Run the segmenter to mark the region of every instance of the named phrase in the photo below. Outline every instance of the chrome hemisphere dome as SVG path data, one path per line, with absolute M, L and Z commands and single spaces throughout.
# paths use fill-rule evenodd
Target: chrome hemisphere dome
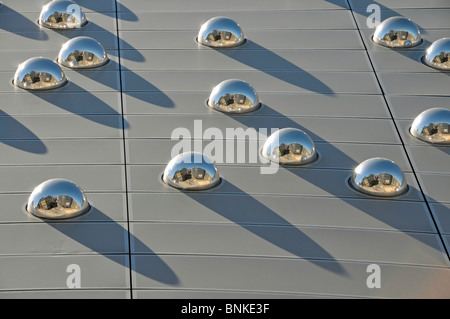
M 78 186 L 69 180 L 57 178 L 48 180 L 42 183 L 35 188 L 28 199 L 27 208 L 28 212 L 40 218 L 55 219 L 65 219 L 75 217 L 86 212 L 91 208 L 84 193 Z
M 422 112 L 416 117 L 411 126 L 410 133 L 416 138 L 429 143 L 442 144 L 450 144 L 450 110 L 442 108 L 432 108 Z
M 185 190 L 203 190 L 211 188 L 220 183 L 220 179 L 219 174 L 214 164 L 207 157 L 200 153 L 192 152 L 187 152 L 175 156 L 167 165 L 163 175 L 163 181 L 167 184 L 173 187 Z
M 197 41 L 205 46 L 222 48 L 227 47 L 233 47 L 241 45 L 245 42 L 245 38 L 240 25 L 233 20 L 227 17 L 214 17 L 209 20 L 202 25 L 200 29 L 197 37 Z
M 58 56 L 58 63 L 64 66 L 77 69 L 88 68 L 93 68 L 101 66 L 107 63 L 109 59 L 105 50 L 101 44 L 97 40 L 84 36 L 80 36 L 67 41 L 62 47 Z
M 409 19 L 402 17 L 392 17 L 385 20 L 379 24 L 374 33 L 373 37 L 373 41 L 378 44 L 388 47 L 395 48 L 406 48 L 415 46 L 421 44 L 421 36 L 420 31 L 417 25 Z
M 408 188 L 404 174 L 394 162 L 388 159 L 382 158 L 372 158 L 364 161 L 356 167 L 350 181 L 352 186 L 357 190 L 363 193 L 371 195 L 387 197 L 402 195 Z
M 442 70 L 450 70 L 450 38 L 444 38 L 434 41 L 431 46 L 427 49 L 425 55 L 423 59 L 424 63 L 431 67 Z
M 222 82 L 215 86 L 210 95 L 208 102 L 209 107 L 216 110 L 227 113 L 245 113 L 253 111 L 259 108 L 260 106 L 258 95 L 252 86 L 246 82 L 241 80 L 231 79 Z
M 263 147 L 262 154 L 264 158 L 276 163 L 288 165 L 301 165 L 311 163 L 317 159 L 317 154 L 314 142 L 311 139 L 306 133 L 298 129 L 292 128 L 283 128 L 271 134 L 266 141 Z
M 30 58 L 19 65 L 15 73 L 13 83 L 18 87 L 29 90 L 45 90 L 58 88 L 66 84 L 67 80 L 64 73 L 59 65 L 55 62 L 49 59 L 40 57 L 33 58 Z
M 43 6 L 40 15 L 39 20 L 39 24 L 45 27 L 55 29 L 70 29 L 79 28 L 83 26 L 87 23 L 87 18 L 83 11 L 79 5 L 72 1 L 66 0 L 54 0 Z

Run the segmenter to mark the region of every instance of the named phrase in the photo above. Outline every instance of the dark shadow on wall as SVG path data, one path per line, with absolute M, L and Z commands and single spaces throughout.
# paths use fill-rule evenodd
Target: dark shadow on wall
M 49 225 L 69 238 L 81 244 L 91 250 L 133 271 L 137 274 L 164 284 L 175 286 L 179 284 L 179 278 L 166 262 L 155 252 L 144 243 L 132 234 L 130 234 L 130 239 L 133 247 L 139 246 L 139 256 L 148 256 L 145 263 L 143 262 L 133 263 L 134 259 L 132 259 L 132 266 L 129 265 L 128 248 L 127 236 L 128 230 L 95 207 L 91 207 L 90 211 L 84 215 L 73 219 L 58 221 L 43 220 Z M 89 216 L 108 224 L 107 231 L 101 232 L 92 232 L 94 223 L 85 221 Z M 124 258 L 118 258 L 118 254 L 123 254 Z
M 122 79 L 122 93 L 142 101 L 150 103 L 161 107 L 170 108 L 176 107 L 171 98 L 158 88 L 147 80 L 141 76 L 129 69 L 119 65 L 116 61 L 110 60 L 109 64 L 113 70 L 117 70 L 121 69 Z M 117 82 L 112 81 L 106 82 L 96 78 L 95 73 L 91 72 L 102 69 L 100 68 L 90 70 L 81 70 L 73 69 L 71 70 L 87 77 L 92 80 L 96 81 L 103 85 L 105 85 L 114 90 L 118 90 Z M 158 99 L 154 99 L 154 95 L 144 94 L 140 94 L 144 92 L 158 93 Z M 72 81 L 71 85 L 75 85 Z M 66 67 L 65 70 L 69 70 Z
M 256 43 L 249 39 L 247 39 L 244 47 L 240 47 L 224 49 L 215 49 L 215 51 L 250 67 L 263 72 L 269 75 L 296 87 L 320 94 L 334 95 L 334 91 L 326 84 L 311 74 L 272 51 Z M 251 46 L 252 51 L 259 52 L 259 56 L 264 57 L 265 58 L 258 58 L 258 56 L 246 55 L 240 54 L 241 51 L 245 49 L 245 46 Z
M 116 0 L 117 6 L 117 10 L 121 13 L 118 17 L 119 20 L 129 21 L 131 22 L 138 21 L 138 17 L 130 10 L 123 4 L 117 1 Z M 98 6 L 98 4 L 94 3 L 98 1 L 89 0 L 76 0 L 77 3 L 81 6 L 91 11 L 107 15 L 110 13 L 108 12 L 102 12 L 97 10 Z
M 79 28 L 66 30 L 48 29 L 49 31 L 57 33 L 65 37 L 69 40 L 79 36 L 88 36 L 93 38 L 105 46 L 104 43 L 110 43 L 114 46 L 113 50 L 117 50 L 117 44 L 120 43 L 120 48 L 122 51 L 125 47 L 128 50 L 133 50 L 133 55 L 129 59 L 135 62 L 144 62 L 145 58 L 139 51 L 121 37 L 118 42 L 117 34 L 117 30 L 108 30 L 101 26 L 95 23 L 95 21 L 90 21 L 86 26 Z M 110 54 L 115 53 L 110 50 L 108 50 Z M 112 49 L 112 47 L 106 47 L 106 49 Z
M 3 143 L 14 148 L 30 153 L 37 154 L 44 154 L 48 152 L 46 145 L 30 130 L 13 117 L 3 111 L 0 110 L 0 121 L 2 129 L 1 132 L 2 132 L 0 140 Z
M 393 220 L 381 214 L 377 214 L 377 210 L 367 210 L 358 205 L 359 201 L 351 200 L 360 196 L 355 190 L 355 197 L 349 198 L 342 197 L 338 187 L 326 180 L 319 180 L 315 174 L 307 174 L 310 168 L 314 168 L 314 163 L 299 167 L 281 166 L 280 169 L 284 169 L 300 178 L 305 180 L 326 192 L 329 196 L 337 198 L 354 207 L 392 227 L 401 231 L 431 247 L 436 250 L 435 240 L 427 240 L 430 238 L 419 237 L 418 234 L 402 229 L 400 229 L 401 225 L 393 223 Z M 315 132 L 307 129 L 290 118 L 285 116 L 267 105 L 263 106 L 270 109 L 271 118 L 282 118 L 284 123 L 286 123 L 285 127 L 291 127 L 299 129 L 308 134 L 316 143 L 316 148 L 320 154 L 320 146 L 327 146 L 328 152 L 335 155 L 335 158 L 339 159 L 349 165 L 348 170 L 350 176 L 352 171 L 359 163 L 340 150 L 334 145 L 330 143 Z M 269 123 L 266 117 L 260 117 L 264 120 L 258 124 L 257 117 L 250 118 L 247 116 L 229 115 L 235 120 L 240 123 L 244 129 L 248 127 L 253 127 L 257 129 L 266 129 L 270 133 L 272 128 L 265 124 Z M 374 197 L 367 195 L 362 195 L 368 199 L 377 199 L 380 201 L 387 201 L 391 200 L 402 199 L 402 195 L 391 199 L 389 198 L 380 199 L 379 197 Z M 420 190 L 409 185 L 410 191 L 422 194 Z M 377 156 L 389 158 L 389 154 L 380 154 Z M 346 187 L 347 180 L 342 181 L 342 187 Z M 449 211 L 445 206 L 440 204 L 442 210 Z
M 122 120 L 124 124 L 124 129 L 128 129 L 130 124 L 115 109 L 99 98 L 90 92 L 82 88 L 75 83 L 71 82 L 66 85 L 70 85 L 73 91 L 58 92 L 52 91 L 29 91 L 35 96 L 55 106 L 79 116 L 102 125 L 112 127 L 118 129 L 122 129 Z M 97 116 L 99 115 L 114 115 L 112 116 Z
M 343 276 L 347 276 L 346 270 L 337 262 L 333 256 L 304 233 L 268 207 L 257 200 L 226 180 L 222 180 L 222 183 L 227 183 L 227 190 L 234 194 L 245 194 L 245 207 L 252 210 L 251 214 L 256 211 L 262 220 L 270 220 L 272 225 L 283 225 L 283 227 L 279 226 L 272 227 L 256 225 L 250 220 L 248 224 L 241 216 L 235 214 L 240 213 L 240 207 L 236 207 L 235 202 L 229 201 L 219 201 L 211 196 L 203 196 L 195 192 L 182 192 L 187 196 L 208 208 L 218 214 L 268 242 L 300 258 L 305 258 L 310 262 L 320 267 L 329 271 Z M 332 263 L 322 261 L 335 261 Z M 245 241 L 241 245 L 246 246 Z
M 30 39 L 44 41 L 48 39 L 48 35 L 41 28 L 37 23 L 39 15 L 38 13 L 36 17 L 36 21 L 32 21 L 20 13 L 12 9 L 3 3 L 0 7 L 0 12 L 1 16 L 0 23 L 0 30 L 16 34 L 23 37 Z

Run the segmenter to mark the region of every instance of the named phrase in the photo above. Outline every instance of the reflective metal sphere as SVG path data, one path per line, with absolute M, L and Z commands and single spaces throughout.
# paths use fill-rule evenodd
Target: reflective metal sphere
M 232 79 L 226 80 L 218 84 L 211 92 L 208 102 L 208 106 L 219 111 L 229 113 L 244 113 L 253 111 L 259 108 L 260 104 L 258 96 L 253 87 L 246 82 L 241 80 Z
M 431 46 L 427 49 L 423 60 L 427 65 L 437 69 L 446 70 L 450 70 L 450 38 L 443 38 L 433 42 Z
M 314 161 L 317 159 L 317 155 L 314 142 L 311 139 L 306 133 L 298 129 L 292 128 L 283 128 L 270 135 L 263 146 L 262 155 L 269 160 L 277 163 L 291 165 L 303 165 Z
M 84 36 L 80 36 L 67 41 L 62 47 L 59 53 L 58 60 L 60 64 L 70 68 L 93 68 L 101 66 L 107 63 L 109 59 L 106 52 L 101 44 L 97 40 Z
M 410 133 L 415 137 L 426 142 L 440 144 L 450 144 L 450 110 L 442 108 L 432 108 L 422 112 L 416 117 L 411 126 Z
M 30 58 L 19 65 L 14 76 L 13 84 L 23 89 L 34 90 L 46 90 L 60 87 L 66 84 L 67 80 L 64 73 L 59 65 L 55 62 L 49 59 L 40 57 L 33 58 Z
M 233 20 L 229 18 L 225 17 L 214 17 L 209 20 L 202 25 L 199 32 L 197 37 L 197 41 L 201 44 L 211 47 L 233 47 L 241 45 L 245 42 L 245 38 L 240 25 Z
M 203 190 L 211 188 L 220 183 L 220 179 L 219 174 L 215 166 L 207 157 L 202 154 L 194 152 L 186 152 L 176 156 L 167 164 L 163 177 L 163 181 L 167 184 L 173 187 L 185 190 Z
M 420 31 L 416 24 L 409 19 L 402 17 L 392 17 L 385 20 L 379 24 L 374 33 L 373 37 L 373 41 L 378 44 L 388 47 L 395 48 L 403 48 L 412 47 L 417 45 L 421 43 L 421 36 Z
M 86 212 L 90 209 L 90 206 L 83 191 L 74 183 L 65 179 L 61 179 L 57 178 L 48 180 L 42 183 L 34 189 L 28 200 L 27 209 L 28 212 L 38 217 L 50 219 L 64 219 L 74 217 L 82 214 Z
M 68 29 L 79 28 L 83 26 L 87 23 L 86 17 L 83 11 L 79 5 L 72 1 L 66 0 L 54 0 L 45 5 L 42 9 L 40 15 L 39 20 L 39 24 L 43 26 L 48 28 L 59 29 Z
M 353 187 L 359 191 L 370 195 L 381 196 L 395 196 L 403 194 L 407 189 L 407 183 L 403 173 L 397 165 L 391 160 L 383 158 L 371 158 L 363 162 L 356 167 L 350 181 Z

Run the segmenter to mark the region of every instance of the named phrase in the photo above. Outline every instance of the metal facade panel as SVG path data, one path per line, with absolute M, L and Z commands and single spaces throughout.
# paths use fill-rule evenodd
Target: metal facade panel
M 282 29 L 302 29 L 321 30 L 356 29 L 355 23 L 349 10 L 319 10 L 311 12 L 310 10 L 291 10 L 287 11 L 283 10 L 278 11 L 272 10 L 261 10 L 259 1 L 257 7 L 250 11 L 233 11 L 229 8 L 221 11 L 220 15 L 228 17 L 240 21 L 240 25 L 246 30 L 254 29 L 259 30 Z M 202 23 L 213 17 L 219 15 L 216 9 L 211 11 L 168 11 L 163 13 L 152 11 L 118 11 L 118 20 L 120 30 L 192 30 L 198 31 Z
M 425 110 L 434 107 L 446 107 L 448 91 L 444 84 L 448 79 L 446 73 L 425 66 L 421 60 L 426 49 L 436 40 L 448 36 L 448 25 L 443 20 L 448 7 L 438 0 L 427 4 L 427 8 L 419 7 L 420 3 L 409 4 L 405 6 L 406 2 L 400 0 L 389 3 L 389 8 L 382 6 L 381 14 L 383 19 L 388 17 L 402 15 L 412 19 L 419 26 L 423 40 L 421 44 L 412 48 L 395 50 L 376 45 L 371 39 L 374 30 L 367 29 L 367 23 L 362 17 L 365 13 L 361 11 L 355 15 L 358 26 L 360 28 L 363 39 L 386 97 L 387 102 L 392 114 L 414 171 L 429 204 L 431 213 L 440 233 L 444 233 L 449 226 L 442 212 L 449 212 L 448 207 L 441 203 L 446 201 L 449 197 L 448 165 L 446 165 L 448 153 L 446 146 L 432 145 L 414 138 L 410 133 L 409 129 L 415 117 Z M 448 252 L 448 243 L 444 243 Z
M 362 230 L 352 230 L 308 228 L 288 226 L 248 225 L 227 225 L 180 223 L 176 224 L 154 223 L 131 223 L 130 230 L 134 236 L 140 239 L 139 243 L 131 242 L 132 253 L 147 254 L 149 246 L 155 254 L 172 255 L 243 256 L 248 257 L 281 257 L 328 260 L 332 261 L 347 260 L 367 262 L 393 263 L 435 266 L 447 266 L 446 257 L 442 252 L 439 239 L 436 235 L 424 234 L 413 234 L 397 232 L 385 232 Z M 177 234 L 176 239 L 172 234 Z
M 162 2 L 152 3 L 145 0 L 121 0 L 117 9 L 120 11 L 155 10 L 180 11 L 192 11 L 213 10 L 218 11 L 225 10 L 229 10 L 229 8 L 239 8 L 239 10 L 249 10 L 253 11 L 255 7 L 266 10 L 300 10 L 337 9 L 348 8 L 347 2 L 344 0 L 328 0 L 324 1 L 306 0 L 300 2 L 293 0 L 281 0 L 276 2 L 276 3 L 270 0 L 249 0 L 245 1 L 235 0 L 230 0 L 226 2 L 220 1 L 197 0 L 193 2 L 188 3 L 182 0 L 173 0 Z
M 386 104 L 382 96 L 378 95 L 323 94 L 316 94 L 312 93 L 302 94 L 295 92 L 258 92 L 262 106 L 255 113 L 241 114 L 240 117 L 265 116 L 273 117 L 284 116 L 288 118 L 292 116 L 337 117 L 380 118 L 390 118 Z M 140 114 L 205 115 L 220 115 L 221 113 L 207 107 L 206 103 L 211 92 L 124 92 L 123 97 L 124 113 L 129 115 Z
M 422 173 L 419 175 L 419 179 L 423 187 L 425 194 L 430 202 L 450 203 L 449 191 L 450 185 L 450 175 L 444 175 L 437 173 Z
M 425 42 L 409 50 L 393 50 L 373 44 L 365 19 L 368 1 L 326 0 L 291 1 L 249 0 L 210 1 L 78 0 L 90 22 L 83 28 L 64 32 L 41 28 L 36 23 L 41 6 L 49 0 L 2 1 L 0 9 L 0 99 L 1 103 L 0 122 L 0 177 L 0 203 L 4 209 L 0 219 L 0 263 L 4 274 L 0 281 L 0 299 L 21 296 L 50 298 L 63 297 L 125 298 L 283 298 L 449 297 L 449 172 L 447 147 L 430 145 L 412 138 L 407 130 L 415 116 L 427 107 L 447 107 L 447 75 L 421 64 L 419 59 L 430 42 L 448 35 L 447 0 L 377 1 L 383 16 L 408 15 L 418 22 Z M 203 192 L 184 192 L 165 185 L 160 178 L 176 142 L 169 140 L 175 128 L 187 128 L 193 133 L 195 120 L 202 120 L 203 129 L 252 128 L 263 129 L 290 127 L 303 129 L 315 141 L 320 160 L 303 167 L 281 167 L 275 175 L 260 174 L 262 163 L 216 163 L 223 180 L 219 187 Z M 112 61 L 100 69 L 77 71 L 64 68 L 70 83 L 54 91 L 35 93 L 17 89 L 10 83 L 17 65 L 29 57 L 39 55 L 55 59 L 63 42 L 80 35 L 93 37 L 104 45 Z M 92 206 L 91 212 L 69 220 L 48 222 L 25 212 L 26 200 L 35 186 L 51 177 L 66 177 L 81 186 Z M 409 192 L 396 198 L 383 198 L 360 194 L 347 183 L 356 164 L 375 155 L 393 159 L 406 174 Z M 253 85 L 260 96 L 262 107 L 254 113 L 230 116 L 210 109 L 205 104 L 214 85 L 227 78 L 241 78 Z M 221 50 L 200 46 L 195 39 L 200 26 L 208 18 L 224 14 L 238 20 L 248 40 L 242 47 Z M 368 263 L 380 264 L 382 275 L 382 289 L 369 289 L 366 284 Z M 80 265 L 82 273 L 81 290 L 68 290 L 68 265 Z M 243 148 L 257 152 L 262 145 L 253 138 Z
M 225 71 L 217 73 L 205 71 L 171 71 L 167 72 L 161 71 L 123 71 L 123 91 L 209 91 L 217 84 L 227 79 L 234 78 L 240 79 L 252 84 L 257 91 L 282 92 L 312 92 L 320 94 L 334 94 L 338 93 L 361 94 L 379 94 L 380 92 L 375 83 L 375 78 L 373 74 L 368 72 L 336 72 L 314 71 L 309 72 L 304 70 L 288 71 L 241 71 Z M 435 89 L 444 89 L 445 83 L 438 82 L 439 87 Z M 341 80 L 343 76 L 346 76 L 346 81 Z M 0 73 L 0 80 L 2 76 Z
M 84 289 L 129 289 L 130 285 L 129 266 L 129 259 L 127 255 L 49 255 L 45 256 L 0 256 L 0 261 L 2 264 L 2 273 L 10 275 L 8 276 L 3 276 L 0 291 L 15 290 L 59 289 L 54 292 L 56 295 L 60 289 L 68 289 L 67 284 L 67 277 L 70 273 L 67 272 L 68 266 L 75 264 L 80 266 L 82 272 L 81 285 Z
M 275 291 L 295 293 L 307 293 L 340 294 L 350 296 L 402 298 L 445 298 L 449 296 L 449 270 L 445 268 L 406 267 L 401 265 L 384 264 L 380 265 L 388 281 L 381 289 L 370 289 L 364 284 L 367 278 L 367 263 L 332 262 L 328 261 L 268 258 L 258 258 L 195 256 L 134 256 L 132 260 L 138 270 L 151 263 L 157 266 L 146 274 L 134 274 L 135 287 L 140 289 L 147 288 L 167 288 L 173 286 L 185 289 L 219 289 L 231 291 L 238 291 L 242 290 L 268 292 Z M 430 283 L 436 283 L 432 288 L 428 287 Z M 299 276 L 304 273 L 309 276 Z M 404 289 L 405 285 L 410 289 Z
M 292 127 L 300 129 L 308 133 L 314 141 L 339 142 L 399 144 L 398 138 L 395 133 L 392 121 L 384 119 L 334 118 L 283 117 L 239 117 L 220 114 L 212 116 L 189 116 L 151 115 L 129 115 L 125 117 L 130 127 L 124 132 L 128 138 L 171 138 L 175 127 L 187 128 L 193 138 L 196 130 L 205 129 L 209 127 L 220 128 L 223 138 L 234 139 L 233 131 L 237 128 L 245 129 L 252 128 L 249 132 L 250 138 L 256 139 L 257 134 L 250 134 L 253 130 L 265 135 L 270 133 L 272 128 L 277 129 L 287 127 Z M 198 134 L 194 138 L 202 138 L 202 134 Z M 226 128 L 230 128 L 230 134 L 226 133 Z
M 0 255 L 23 255 L 28 256 L 32 255 L 49 254 L 55 255 L 60 254 L 87 254 L 91 253 L 102 254 L 119 254 L 128 252 L 127 231 L 126 224 L 113 222 L 107 223 L 80 223 L 73 222 L 69 223 L 38 223 L 12 224 L 0 225 L 0 243 Z M 14 241 L 14 245 L 9 244 Z
M 450 204 L 432 203 L 431 203 L 430 207 L 432 210 L 437 219 L 437 224 L 438 222 L 439 227 L 444 234 L 450 235 L 450 216 L 448 212 L 450 208 Z M 446 244 L 448 248 L 448 238 Z
M 4 238 L 1 250 L 2 277 L 0 284 L 1 298 L 11 298 L 19 295 L 32 298 L 83 297 L 82 291 L 68 290 L 69 265 L 79 265 L 81 269 L 81 286 L 85 292 L 84 297 L 107 298 L 131 298 L 129 274 L 128 238 L 123 131 L 115 0 L 77 1 L 87 13 L 89 22 L 85 27 L 75 30 L 58 31 L 44 28 L 37 25 L 40 9 L 47 1 L 11 1 L 5 0 L 0 8 L 0 34 L 2 41 L 0 71 L 4 78 L 0 96 L 2 107 L 0 118 L 2 125 L 0 136 L 3 159 L 1 163 L 3 180 L 0 198 L 3 209 L 0 225 Z M 77 36 L 90 36 L 99 41 L 105 48 L 111 59 L 110 63 L 101 69 L 78 71 L 62 68 L 70 82 L 61 89 L 36 93 L 15 88 L 11 81 L 18 64 L 31 57 L 40 56 L 55 60 L 63 43 Z M 26 202 L 33 188 L 47 179 L 58 177 L 67 178 L 77 183 L 85 191 L 91 205 L 90 212 L 76 218 L 57 222 L 40 219 L 26 212 Z
M 130 219 L 136 222 L 178 222 L 206 224 L 211 223 L 220 224 L 257 225 L 285 225 L 338 228 L 346 228 L 401 231 L 428 233 L 436 232 L 425 203 L 421 202 L 389 201 L 366 198 L 362 199 L 327 197 L 277 196 L 238 194 L 195 194 L 188 196 L 182 193 L 174 194 L 168 194 L 130 193 L 129 198 Z
M 441 108 L 446 106 L 448 100 L 448 96 L 396 96 L 388 96 L 386 97 L 393 115 L 395 119 L 408 119 L 412 123 L 416 116 L 429 108 L 439 107 Z
M 450 79 L 446 73 L 439 72 L 431 73 L 417 73 L 395 72 L 397 73 L 383 71 L 378 73 L 384 89 L 387 94 L 408 95 L 435 95 L 440 96 L 448 94 L 448 88 L 450 84 Z M 423 83 L 427 83 L 426 87 Z
M 372 71 L 370 64 L 365 52 L 361 50 L 329 50 L 325 51 L 317 50 L 267 50 L 262 48 L 261 50 L 233 50 L 222 52 L 219 56 L 215 50 L 201 50 L 197 51 L 191 50 L 122 50 L 121 55 L 123 59 L 122 65 L 128 70 L 183 71 L 187 70 L 204 71 L 239 71 L 246 70 L 250 71 L 256 69 L 266 71 L 297 71 L 326 70 L 331 72 L 336 71 Z M 328 59 L 331 54 L 334 59 Z
M 262 48 L 267 50 L 276 49 L 344 49 L 348 50 L 359 49 L 364 49 L 362 41 L 357 30 L 248 30 L 245 34 L 248 39 L 242 47 L 248 50 L 253 50 Z M 203 47 L 196 42 L 197 30 L 189 31 L 124 31 L 119 30 L 120 42 L 120 47 L 125 50 L 146 49 L 181 49 L 204 50 L 214 50 L 211 48 L 207 48 Z M 289 37 L 289 41 L 284 40 Z M 147 39 L 147 41 L 142 41 L 142 39 Z
M 448 157 L 450 154 L 450 150 L 445 147 L 435 147 L 427 145 L 422 146 L 412 146 L 408 147 L 408 151 L 412 158 L 415 167 L 418 172 L 432 172 L 444 174 L 450 174 L 450 168 L 448 164 Z
M 382 51 L 375 51 L 371 52 L 371 56 L 374 67 L 376 71 L 393 72 L 400 72 L 407 73 L 405 72 L 426 73 L 440 73 L 437 69 L 430 68 L 422 62 L 422 57 L 424 56 L 424 52 L 418 51 L 387 52 Z

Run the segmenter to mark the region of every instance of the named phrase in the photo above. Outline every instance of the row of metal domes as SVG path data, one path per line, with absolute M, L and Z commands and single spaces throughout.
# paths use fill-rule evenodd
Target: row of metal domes
M 39 19 L 39 24 L 44 27 L 61 30 L 79 28 L 85 26 L 88 22 L 85 14 L 79 5 L 72 1 L 68 0 L 54 0 L 42 7 Z M 236 22 L 229 18 L 223 17 L 215 17 L 203 24 L 198 34 L 197 41 L 202 44 L 213 47 L 230 47 L 237 46 L 245 42 L 245 38 L 240 26 Z
M 106 52 L 101 44 L 94 39 L 84 36 L 79 36 L 68 41 L 63 45 L 60 51 L 56 62 L 47 58 L 39 57 L 30 58 L 19 65 L 14 76 L 13 83 L 18 87 L 29 90 L 46 90 L 58 88 L 65 85 L 67 81 L 66 77 L 60 65 L 75 69 L 80 69 L 93 68 L 105 65 L 109 60 Z
M 64 86 L 67 82 L 65 75 L 59 64 L 69 68 L 78 69 L 94 68 L 105 65 L 109 59 L 102 45 L 97 41 L 89 37 L 81 36 L 68 41 L 62 46 L 57 59 L 57 63 L 49 59 L 40 57 L 30 58 L 19 65 L 14 77 L 13 84 L 21 88 L 31 90 L 46 90 L 58 88 Z M 88 22 L 85 14 L 79 5 L 72 1 L 68 0 L 54 0 L 43 6 L 39 18 L 38 22 L 41 26 L 53 29 L 66 30 L 84 27 Z
M 26 208 L 29 213 L 39 218 L 54 219 L 64 219 L 76 217 L 88 212 L 91 207 L 84 193 L 79 186 L 68 180 L 59 178 L 45 181 L 35 188 L 29 197 Z M 196 191 L 210 189 L 220 184 L 221 179 L 218 171 L 214 164 L 202 153 L 189 152 L 177 155 L 167 164 L 162 178 L 165 183 L 173 187 L 187 191 Z M 402 195 L 407 191 L 408 187 L 404 174 L 393 161 L 383 158 L 371 158 L 358 165 L 349 180 L 350 185 L 357 190 L 366 194 L 385 197 Z M 317 156 L 313 149 L 313 154 L 303 155 L 297 154 L 297 147 L 288 154 L 280 154 L 280 148 L 275 148 L 270 155 L 278 160 L 285 156 L 288 161 L 293 157 L 299 156 L 306 161 Z M 295 129 L 283 129 L 288 131 L 291 135 Z M 298 130 L 300 134 L 305 134 Z
M 230 113 L 244 113 L 256 110 L 261 106 L 256 92 L 251 85 L 243 81 L 234 79 L 224 81 L 217 85 L 212 91 L 208 101 L 208 106 L 219 111 Z M 19 65 L 13 81 L 16 86 L 31 90 L 45 90 L 60 87 L 67 83 L 64 72 L 55 61 L 44 58 L 31 58 Z M 75 69 L 98 67 L 104 65 L 109 61 L 106 52 L 100 43 L 90 37 L 78 37 L 68 41 L 62 46 L 57 61 L 62 65 Z M 420 44 L 422 40 L 419 28 L 411 20 L 401 17 L 392 17 L 382 22 L 377 28 L 373 36 L 373 42 L 392 48 L 407 48 Z M 234 20 L 224 17 L 214 17 L 203 24 L 198 34 L 197 41 L 202 44 L 213 47 L 232 47 L 240 45 L 246 41 L 241 28 Z M 449 111 L 445 109 L 431 109 L 417 116 L 411 129 L 412 135 L 427 142 L 446 144 L 450 143 L 450 139 L 448 131 L 449 121 Z M 81 26 L 87 21 L 82 9 L 74 2 L 67 0 L 54 0 L 43 7 L 40 17 L 40 24 L 53 28 L 66 29 Z M 424 57 L 424 62 L 433 67 L 446 70 L 450 68 L 450 38 L 445 38 L 436 41 L 428 48 Z M 70 24 L 70 20 L 77 23 Z
M 417 25 L 409 19 L 402 17 L 391 17 L 382 22 L 376 29 L 372 38 L 375 43 L 392 48 L 410 48 L 418 45 L 422 43 L 422 39 L 420 31 Z M 434 68 L 442 70 L 450 70 L 450 63 L 449 59 L 450 51 L 450 38 L 441 38 L 432 43 L 432 44 L 426 51 L 423 57 L 423 62 L 427 65 Z
M 108 60 L 105 50 L 96 40 L 86 37 L 79 37 L 69 41 L 63 45 L 58 58 L 58 63 L 71 68 L 89 68 L 96 67 L 106 64 Z M 375 43 L 392 48 L 409 48 L 420 44 L 422 40 L 419 28 L 409 19 L 401 17 L 391 17 L 382 22 L 376 29 L 372 39 Z M 217 48 L 225 48 L 239 46 L 245 42 L 245 38 L 241 28 L 234 20 L 226 17 L 214 17 L 203 24 L 197 36 L 197 41 L 204 45 Z M 87 20 L 81 8 L 74 2 L 67 0 L 55 0 L 44 6 L 39 19 L 41 25 L 48 27 L 62 29 L 68 29 L 82 26 Z M 23 82 L 15 82 L 15 84 L 23 88 L 39 90 L 56 88 L 64 85 L 67 81 L 62 70 L 41 58 L 41 62 L 27 60 L 18 67 L 25 75 L 33 73 L 35 80 L 43 80 L 32 82 L 22 79 Z M 427 49 L 423 59 L 424 63 L 433 68 L 444 70 L 450 70 L 450 38 L 443 38 L 436 41 Z M 240 109 L 242 113 L 251 110 L 241 107 L 228 107 L 228 110 Z M 74 21 L 77 23 L 71 24 L 67 21 Z M 41 70 L 47 68 L 47 72 Z
M 28 200 L 27 212 L 42 218 L 60 219 L 78 216 L 89 211 L 90 205 L 83 191 L 76 184 L 64 179 L 53 179 L 44 182 L 34 189 Z M 363 193 L 376 196 L 396 196 L 404 194 L 408 187 L 403 173 L 393 161 L 383 158 L 372 158 L 363 162 L 356 167 L 349 182 L 353 188 Z M 167 185 L 184 190 L 205 190 L 217 186 L 221 180 L 217 168 L 204 154 L 190 152 L 175 156 L 167 165 L 162 178 Z M 300 130 L 292 128 L 283 128 L 272 134 L 265 143 L 262 152 L 263 157 L 273 162 L 283 165 L 304 165 L 314 162 L 318 157 L 314 143 L 308 135 Z M 241 80 L 226 80 L 216 86 L 209 97 L 208 106 L 219 111 L 230 113 L 242 113 L 254 111 L 260 107 L 258 95 L 251 85 Z M 67 80 L 60 66 L 52 60 L 41 58 L 31 58 L 20 65 L 14 78 L 14 84 L 25 89 L 38 90 L 56 88 L 65 84 Z M 85 37 L 78 37 L 67 42 L 62 48 L 58 57 L 58 63 L 70 68 L 90 68 L 104 65 L 108 60 L 105 50 L 96 40 Z M 196 39 L 200 44 L 217 48 L 225 48 L 239 46 L 245 42 L 245 37 L 239 25 L 231 19 L 224 17 L 215 17 L 203 24 Z M 382 45 L 395 48 L 416 46 L 421 43 L 420 30 L 408 19 L 397 17 L 388 19 L 378 26 L 372 41 Z M 450 110 L 435 108 L 422 112 L 414 121 L 410 130 L 412 135 L 427 142 L 446 144 L 450 143 L 449 125 L 450 121 Z M 55 0 L 44 6 L 39 19 L 40 26 L 58 29 L 68 29 L 81 27 L 87 23 L 86 16 L 75 2 L 64 0 Z M 436 41 L 428 50 L 423 60 L 426 64 L 444 70 L 449 68 L 448 57 L 450 50 L 449 38 Z

